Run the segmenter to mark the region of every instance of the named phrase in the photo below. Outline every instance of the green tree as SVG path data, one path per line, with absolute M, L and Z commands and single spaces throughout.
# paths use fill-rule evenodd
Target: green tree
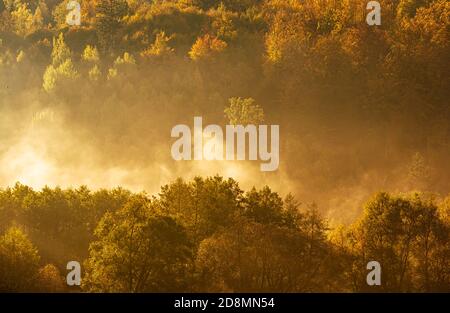
M 281 224 L 283 221 L 283 202 L 280 196 L 276 192 L 272 192 L 269 187 L 265 186 L 262 190 L 258 191 L 254 188 L 250 191 L 246 193 L 244 201 L 244 214 L 248 217 L 253 219 L 257 222 L 264 224 Z
M 365 271 L 359 272 L 368 261 L 375 260 L 381 263 L 383 274 L 383 282 L 379 289 L 383 291 L 405 291 L 418 290 L 425 291 L 446 289 L 445 282 L 448 278 L 447 271 L 443 268 L 449 264 L 445 260 L 449 253 L 448 244 L 448 230 L 439 217 L 437 207 L 432 199 L 417 194 L 407 197 L 396 197 L 383 193 L 378 193 L 366 206 L 364 216 L 350 233 L 350 241 L 355 258 L 354 269 L 358 269 L 354 277 L 356 290 L 368 290 L 365 281 Z
M 192 182 L 188 183 L 178 180 L 174 183 L 163 187 L 160 196 L 160 205 L 163 211 L 179 216 L 196 243 L 211 235 L 221 227 L 229 226 L 232 221 L 233 216 L 240 210 L 241 206 L 243 192 L 239 187 L 237 182 L 230 178 L 226 180 L 219 176 L 204 178 L 196 177 Z
M 24 292 L 32 290 L 38 271 L 40 257 L 37 250 L 33 245 L 26 234 L 19 228 L 15 227 L 10 227 L 3 236 L 0 237 L 0 291 L 5 292 Z
M 58 38 L 53 38 L 52 60 L 52 64 L 47 67 L 43 77 L 43 87 L 45 91 L 49 92 L 53 90 L 57 85 L 59 83 L 71 82 L 73 80 L 78 77 L 78 73 L 75 68 L 71 56 L 71 52 L 69 48 L 65 42 L 63 33 L 60 33 Z
M 91 243 L 89 250 L 91 254 L 85 264 L 86 275 L 83 281 L 83 289 L 89 291 L 118 292 L 157 292 L 180 291 L 186 288 L 184 278 L 191 252 L 189 241 L 184 228 L 172 217 L 158 213 L 151 201 L 143 196 L 136 196 L 127 203 L 124 207 L 113 213 L 106 213 L 100 222 L 95 232 L 97 240 Z
M 65 282 L 62 277 L 59 270 L 54 264 L 48 264 L 43 267 L 39 269 L 36 280 L 36 285 L 39 292 L 63 292 L 65 289 Z
M 324 228 L 322 235 L 312 239 L 305 231 L 272 224 L 261 224 L 242 216 L 237 216 L 232 225 L 217 232 L 212 236 L 202 241 L 197 254 L 196 265 L 198 272 L 200 290 L 211 292 L 313 292 L 337 290 L 341 290 L 342 286 L 339 285 L 343 268 L 339 267 L 334 252 L 324 239 Z
M 211 35 L 207 34 L 202 37 L 197 38 L 196 42 L 194 43 L 189 52 L 190 58 L 195 61 L 202 60 L 208 60 L 212 59 L 217 55 L 223 52 L 228 46 L 226 42 Z
M 101 76 L 101 72 L 97 64 L 96 64 L 89 70 L 88 75 L 90 80 L 93 81 L 97 81 L 99 80 Z
M 44 25 L 44 19 L 42 11 L 40 7 L 37 7 L 33 16 L 32 21 L 32 28 L 34 31 L 42 29 Z
M 66 60 L 71 58 L 71 52 L 69 48 L 65 42 L 64 35 L 63 33 L 60 33 L 57 38 L 55 36 L 53 39 L 53 47 L 51 56 L 52 58 L 52 64 L 55 68 L 59 66 L 65 62 Z
M 59 29 L 64 28 L 68 26 L 66 20 L 66 18 L 69 12 L 67 9 L 67 6 L 70 1 L 71 0 L 64 0 L 58 4 L 53 8 L 52 13 L 53 20 L 56 25 L 56 28 Z
M 397 16 L 400 17 L 404 17 L 411 18 L 415 16 L 417 10 L 421 7 L 425 6 L 431 2 L 430 0 L 401 0 L 398 5 L 397 8 Z
M 123 17 L 127 14 L 128 10 L 128 6 L 126 1 L 122 0 L 99 0 L 95 8 L 96 14 L 95 22 L 97 34 L 100 46 L 103 51 L 114 50 L 118 44 L 121 25 Z
M 15 29 L 16 33 L 22 36 L 26 36 L 33 28 L 33 15 L 30 10 L 27 6 L 26 4 L 20 4 L 11 14 Z
M 172 38 L 171 36 L 166 36 L 165 32 L 161 30 L 156 36 L 154 43 L 147 49 L 141 52 L 141 56 L 146 57 L 161 57 L 165 56 L 172 55 L 174 51 L 174 49 L 169 46 L 169 43 Z
M 229 106 L 225 110 L 225 115 L 229 121 L 230 125 L 247 125 L 249 124 L 258 125 L 264 122 L 264 112 L 262 108 L 257 104 L 256 104 L 254 99 L 250 98 L 242 99 L 244 98 L 229 98 Z
M 217 37 L 222 40 L 234 40 L 237 36 L 237 31 L 233 23 L 233 14 L 227 10 L 223 3 L 221 3 L 218 8 L 214 12 L 214 19 L 212 23 L 212 27 L 214 30 Z
M 96 47 L 90 46 L 92 45 L 87 45 L 84 50 L 82 55 L 82 59 L 87 62 L 92 62 L 94 63 L 99 62 L 100 58 L 99 57 L 99 53 Z

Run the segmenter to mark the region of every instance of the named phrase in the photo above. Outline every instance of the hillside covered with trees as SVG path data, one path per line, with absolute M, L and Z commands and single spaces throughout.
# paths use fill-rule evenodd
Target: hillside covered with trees
M 381 0 L 382 25 L 368 26 L 365 0 L 80 0 L 80 25 L 68 25 L 67 0 L 0 0 L 0 291 L 164 292 L 169 291 L 295 292 L 338 291 L 450 291 L 450 162 L 450 80 L 450 3 L 446 0 Z M 176 124 L 191 124 L 194 116 L 201 116 L 211 124 L 280 124 L 280 166 L 277 172 L 261 173 L 256 162 L 176 162 L 170 156 L 170 131 Z M 83 264 L 83 278 L 81 288 L 69 288 L 64 281 L 67 262 L 74 260 Z M 366 263 L 374 259 L 383 265 L 383 285 L 369 288 L 366 283 Z
M 144 193 L 137 194 L 121 188 L 93 192 L 84 187 L 66 190 L 45 188 L 38 192 L 19 184 L 0 192 L 0 291 L 29 291 L 62 292 L 79 290 L 65 284 L 66 263 L 75 259 L 84 264 L 81 291 L 100 292 L 337 292 L 450 291 L 449 256 L 450 198 L 439 203 L 430 196 L 415 194 L 399 196 L 380 193 L 367 202 L 362 216 L 351 225 L 330 228 L 328 222 L 319 215 L 316 205 L 301 204 L 290 194 L 283 199 L 269 188 L 242 190 L 236 181 L 217 176 L 186 181 L 180 179 L 161 188 L 161 192 L 154 198 Z M 383 267 L 382 285 L 373 287 L 366 284 L 366 263 L 376 259 Z

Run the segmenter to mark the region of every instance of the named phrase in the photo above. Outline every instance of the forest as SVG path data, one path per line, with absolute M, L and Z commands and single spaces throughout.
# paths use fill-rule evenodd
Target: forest
M 81 290 L 91 292 L 361 292 L 449 292 L 449 259 L 450 197 L 439 203 L 433 197 L 419 194 L 396 196 L 380 192 L 366 203 L 362 216 L 351 225 L 331 228 L 328 222 L 320 215 L 316 206 L 299 203 L 290 193 L 284 199 L 267 187 L 243 191 L 234 179 L 216 176 L 205 178 L 197 177 L 191 181 L 178 180 L 162 187 L 157 196 L 131 192 L 121 188 L 92 192 L 84 186 L 77 189 L 44 188 L 40 192 L 19 184 L 0 192 L 0 279 L 0 292 L 52 292 L 77 291 L 65 284 L 66 262 L 73 260 L 84 260 Z M 366 263 L 374 259 L 382 264 L 382 286 L 367 286 L 366 281 Z
M 80 26 L 67 23 L 68 0 L 0 0 L 0 292 L 450 292 L 450 81 L 450 3 L 446 0 L 381 0 L 381 25 L 367 25 L 365 0 L 80 0 Z M 256 161 L 200 161 L 178 162 L 171 157 L 171 129 L 178 124 L 191 124 L 194 117 L 199 115 L 212 124 L 256 124 L 279 125 L 279 165 L 276 171 L 262 173 Z M 82 263 L 82 282 L 80 287 L 68 287 L 65 281 L 67 262 L 76 261 Z M 378 261 L 382 268 L 382 286 L 367 286 L 367 262 Z

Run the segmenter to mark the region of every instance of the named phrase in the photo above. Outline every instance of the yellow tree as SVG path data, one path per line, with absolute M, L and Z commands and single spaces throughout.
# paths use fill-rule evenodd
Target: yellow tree
M 33 23 L 33 15 L 27 5 L 22 3 L 22 4 L 18 5 L 16 9 L 11 13 L 15 28 L 15 32 L 20 35 L 22 36 L 26 36 L 32 29 Z
M 31 291 L 37 275 L 40 257 L 37 250 L 28 238 L 28 237 L 20 228 L 14 227 L 10 227 L 3 236 L 0 237 L 0 291 L 5 292 L 20 292 Z
M 208 34 L 198 38 L 194 44 L 189 52 L 189 56 L 195 61 L 205 59 L 210 59 L 219 54 L 225 50 L 227 46 L 226 42 Z

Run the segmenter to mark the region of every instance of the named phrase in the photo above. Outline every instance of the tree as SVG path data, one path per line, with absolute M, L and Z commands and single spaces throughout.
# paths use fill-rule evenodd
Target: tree
M 116 292 L 158 292 L 179 291 L 186 287 L 183 277 L 188 265 L 191 251 L 189 241 L 184 228 L 172 217 L 158 213 L 152 202 L 141 195 L 133 198 L 121 209 L 113 213 L 106 213 L 100 222 L 95 232 L 97 240 L 91 243 L 89 250 L 91 254 L 86 262 L 86 276 L 83 281 L 83 289 L 89 291 Z
M 95 22 L 97 34 L 100 46 L 103 51 L 114 50 L 118 43 L 122 17 L 123 18 L 127 13 L 128 9 L 127 2 L 123 0 L 99 0 L 95 9 L 96 13 Z
M 82 55 L 82 59 L 87 62 L 92 62 L 94 63 L 99 62 L 100 58 L 99 57 L 99 53 L 96 47 L 90 46 L 92 45 L 87 45 L 84 50 Z
M 283 220 L 283 202 L 280 196 L 276 193 L 271 191 L 269 187 L 265 186 L 262 190 L 258 191 L 254 188 L 245 195 L 244 204 L 244 215 L 254 220 L 259 223 L 266 224 L 281 224 Z
M 67 260 L 78 260 L 86 258 L 89 241 L 92 238 L 91 229 L 88 224 L 93 222 L 89 217 L 95 209 L 91 206 L 89 190 L 84 187 L 74 190 L 63 190 L 59 188 L 52 189 L 47 187 L 38 192 L 32 193 L 27 195 L 22 204 L 22 220 L 26 222 L 31 237 L 38 247 L 41 255 L 46 263 L 50 263 L 55 264 L 61 268 L 67 264 Z
M 110 80 L 114 79 L 114 78 L 118 77 L 119 74 L 123 76 L 128 76 L 132 74 L 136 69 L 136 60 L 133 55 L 127 52 L 124 52 L 123 56 L 118 56 L 115 60 L 112 68 L 109 68 L 108 71 L 107 79 Z
M 261 1 L 257 0 L 193 0 L 193 3 L 201 8 L 206 10 L 209 9 L 222 6 L 224 5 L 228 8 L 232 9 L 233 11 L 237 11 L 242 12 L 261 3 Z
M 3 2 L 5 9 L 9 11 L 13 11 L 17 6 L 21 4 L 21 1 L 19 0 L 4 0 L 1 2 Z
M 53 8 L 52 15 L 54 23 L 55 21 L 56 27 L 57 29 L 61 29 L 68 26 L 67 23 L 66 18 L 69 13 L 67 9 L 67 5 L 69 4 L 70 0 L 63 0 Z
M 88 64 L 91 64 L 90 68 L 87 73 L 90 80 L 90 81 L 94 82 L 99 80 L 102 74 L 99 66 L 100 60 L 99 53 L 96 47 L 95 46 L 87 45 L 84 50 L 82 54 L 82 60 Z
M 65 62 L 66 60 L 71 58 L 71 52 L 68 46 L 66 45 L 63 32 L 62 34 L 61 32 L 56 39 L 56 37 L 53 38 L 53 47 L 51 56 L 52 58 L 52 65 L 56 68 Z
M 63 292 L 65 289 L 65 283 L 58 269 L 54 264 L 48 264 L 43 267 L 39 269 L 37 276 L 36 283 L 39 292 Z
M 397 16 L 400 17 L 404 17 L 411 18 L 415 16 L 416 12 L 419 8 L 424 6 L 430 3 L 432 1 L 426 0 L 401 0 L 398 5 L 397 8 Z
M 101 72 L 97 64 L 96 64 L 89 70 L 88 75 L 90 80 L 93 81 L 97 81 L 99 80 L 101 76 Z
M 273 224 L 261 224 L 243 216 L 237 216 L 232 225 L 217 232 L 212 236 L 202 241 L 197 254 L 196 263 L 199 279 L 199 287 L 201 291 L 214 292 L 314 292 L 336 290 L 342 288 L 339 284 L 343 270 L 339 265 L 331 248 L 322 237 L 314 238 L 308 237 L 303 231 Z
M 57 81 L 58 74 L 54 67 L 50 65 L 51 66 L 48 66 L 44 74 L 43 79 L 43 87 L 45 91 L 49 92 L 55 88 Z
M 237 36 L 237 31 L 234 27 L 232 17 L 233 19 L 233 14 L 227 11 L 225 6 L 222 2 L 214 13 L 214 20 L 212 23 L 212 27 L 215 31 L 216 37 L 222 40 L 234 40 Z
M 233 217 L 241 208 L 242 196 L 243 192 L 239 187 L 238 183 L 231 178 L 226 180 L 219 176 L 204 178 L 196 177 L 192 182 L 188 183 L 178 180 L 174 183 L 163 187 L 160 196 L 160 205 L 163 211 L 178 216 L 188 230 L 191 236 L 196 244 L 211 235 L 220 228 L 228 226 L 232 221 Z
M 228 119 L 231 125 L 258 125 L 264 122 L 264 112 L 262 108 L 257 104 L 253 98 L 248 98 L 244 99 L 239 97 L 240 98 L 229 98 L 229 106 L 225 110 L 225 115 Z
M 165 32 L 161 30 L 156 36 L 154 43 L 147 49 L 141 52 L 141 56 L 146 57 L 160 57 L 169 55 L 173 54 L 174 50 L 174 49 L 169 46 L 169 42 L 172 38 L 173 37 L 166 36 Z
M 206 60 L 211 59 L 225 50 L 227 46 L 226 42 L 215 37 L 213 37 L 208 34 L 198 38 L 194 44 L 189 52 L 190 58 L 195 61 L 200 60 Z
M 26 36 L 33 28 L 32 29 L 33 23 L 33 15 L 29 9 L 28 8 L 26 4 L 21 4 L 17 6 L 17 7 L 11 14 L 15 29 L 16 33 L 22 36 Z
M 43 87 L 45 91 L 50 92 L 57 86 L 58 82 L 60 83 L 69 82 L 73 80 L 79 76 L 75 68 L 71 58 L 71 52 L 65 42 L 63 33 L 60 33 L 58 38 L 53 38 L 52 60 L 52 64 L 47 67 L 43 77 Z
M 43 20 L 42 21 L 43 25 L 47 25 L 50 21 L 50 12 L 47 4 L 45 0 L 39 0 L 38 6 L 36 7 L 35 16 L 37 11 L 39 8 L 39 12 L 42 17 Z
M 448 229 L 440 220 L 434 200 L 417 194 L 407 197 L 396 197 L 383 193 L 379 193 L 366 205 L 364 217 L 354 227 L 350 234 L 351 249 L 356 256 L 353 268 L 359 269 L 355 275 L 355 286 L 357 290 L 368 290 L 365 281 L 365 271 L 359 272 L 363 265 L 373 260 L 380 262 L 383 274 L 383 284 L 377 288 L 383 291 L 442 290 L 446 289 L 444 281 L 448 281 L 449 277 L 444 267 L 449 265 L 445 260 L 448 256 Z
M 10 227 L 3 236 L 0 237 L 0 291 L 5 292 L 24 292 L 32 290 L 38 271 L 39 262 L 40 258 L 37 250 L 33 245 L 26 234 L 19 228 L 15 227 Z
M 37 7 L 33 16 L 32 21 L 32 27 L 33 31 L 39 30 L 43 28 L 44 24 L 44 19 L 41 7 Z
M 6 32 L 11 32 L 14 28 L 14 24 L 13 19 L 10 12 L 6 10 L 2 11 L 4 12 L 0 12 L 0 30 Z

